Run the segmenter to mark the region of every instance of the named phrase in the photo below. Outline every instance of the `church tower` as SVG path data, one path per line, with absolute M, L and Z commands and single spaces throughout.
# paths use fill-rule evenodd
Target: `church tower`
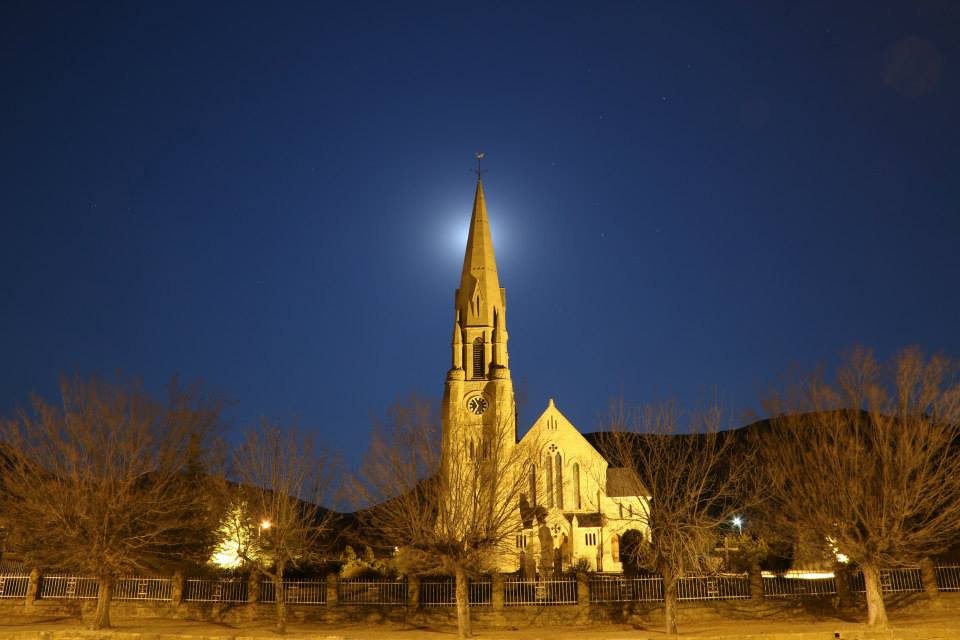
M 516 443 L 516 408 L 508 361 L 505 289 L 500 287 L 483 190 L 482 180 L 478 177 L 472 215 L 460 283 L 454 298 L 454 324 L 452 340 L 452 366 L 447 376 L 442 410 L 443 444 L 446 460 L 452 462 L 450 455 L 484 456 L 495 450 L 500 456 L 509 456 Z

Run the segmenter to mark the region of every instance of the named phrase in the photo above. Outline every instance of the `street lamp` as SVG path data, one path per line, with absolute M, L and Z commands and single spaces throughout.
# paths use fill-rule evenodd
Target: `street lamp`
M 264 519 L 259 523 L 258 532 L 258 538 L 261 536 L 262 532 L 270 529 L 272 525 L 271 521 L 268 519 Z
M 742 518 L 738 516 L 734 516 L 732 520 L 732 524 L 737 527 L 738 531 L 738 535 L 742 535 L 742 526 L 743 522 Z

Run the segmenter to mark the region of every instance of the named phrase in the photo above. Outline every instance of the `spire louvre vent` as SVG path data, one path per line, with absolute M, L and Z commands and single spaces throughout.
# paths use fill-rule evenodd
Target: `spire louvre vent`
M 480 379 L 484 377 L 484 347 L 483 338 L 477 337 L 473 343 L 473 363 L 472 373 L 474 379 Z

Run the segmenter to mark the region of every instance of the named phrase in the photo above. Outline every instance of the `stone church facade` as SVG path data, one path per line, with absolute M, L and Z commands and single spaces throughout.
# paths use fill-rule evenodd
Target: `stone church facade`
M 455 293 L 451 367 L 446 379 L 442 409 L 443 442 L 446 450 L 473 451 L 485 446 L 485 434 L 497 434 L 503 451 L 518 446 L 536 447 L 528 469 L 517 471 L 526 475 L 530 488 L 518 506 L 518 528 L 512 553 L 502 559 L 502 570 L 511 571 L 523 568 L 544 573 L 587 563 L 592 571 L 621 572 L 620 538 L 631 529 L 650 539 L 644 518 L 647 496 L 628 495 L 623 470 L 614 468 L 559 410 L 553 399 L 521 440 L 517 438 L 516 407 L 509 363 L 505 289 L 500 286 L 482 183 L 478 178 L 459 289 Z

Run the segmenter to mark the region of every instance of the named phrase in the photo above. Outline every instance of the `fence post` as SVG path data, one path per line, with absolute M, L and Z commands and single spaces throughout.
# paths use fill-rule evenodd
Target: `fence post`
M 576 575 L 576 587 L 577 605 L 581 607 L 590 607 L 589 581 L 588 574 L 579 571 Z
M 333 573 L 329 573 L 326 577 L 326 596 L 325 598 L 327 606 L 336 605 L 338 600 L 337 587 L 338 581 L 337 574 Z
M 505 582 L 503 574 L 496 572 L 491 575 L 491 607 L 495 610 L 500 610 L 504 608 L 505 596 Z
M 420 579 L 415 576 L 408 576 L 408 596 L 407 603 L 408 607 L 415 609 L 419 607 L 420 603 Z
M 29 577 L 27 591 L 25 599 L 25 608 L 32 611 L 39 596 L 39 591 L 41 576 L 40 572 L 38 568 L 32 568 Z

